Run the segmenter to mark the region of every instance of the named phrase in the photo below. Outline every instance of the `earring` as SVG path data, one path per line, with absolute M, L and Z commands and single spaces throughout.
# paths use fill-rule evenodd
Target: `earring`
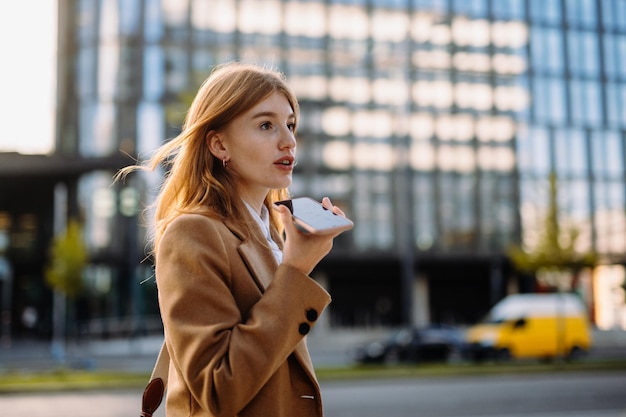
M 222 160 L 223 168 L 227 168 L 229 161 L 229 160 L 225 158 L 225 159 Z

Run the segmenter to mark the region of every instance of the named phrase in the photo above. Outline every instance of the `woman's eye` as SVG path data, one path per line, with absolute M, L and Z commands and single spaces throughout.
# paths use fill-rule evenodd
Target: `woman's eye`
M 295 123 L 288 123 L 288 125 L 287 126 L 290 131 L 293 132 L 295 131 Z
M 272 125 L 270 122 L 266 122 L 262 123 L 260 127 L 262 128 L 260 129 L 267 130 L 271 129 Z

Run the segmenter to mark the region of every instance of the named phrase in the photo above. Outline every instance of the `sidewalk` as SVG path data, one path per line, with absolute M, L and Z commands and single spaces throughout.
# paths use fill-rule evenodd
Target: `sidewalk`
M 63 367 L 75 369 L 120 371 L 149 373 L 152 369 L 163 340 L 162 334 L 128 339 L 100 340 L 84 341 L 78 344 L 70 342 L 66 345 L 64 361 L 52 355 L 51 343 L 36 341 L 15 341 L 10 348 L 0 347 L 0 373 L 11 372 L 21 372 L 44 371 Z M 331 331 L 320 333 L 313 332 L 308 338 L 308 345 L 314 364 L 319 367 L 351 366 L 350 350 L 366 341 L 379 339 L 385 336 L 389 330 L 381 329 L 364 331 L 353 330 Z M 594 345 L 590 357 L 604 359 L 626 359 L 626 331 L 618 330 L 601 331 L 594 330 Z

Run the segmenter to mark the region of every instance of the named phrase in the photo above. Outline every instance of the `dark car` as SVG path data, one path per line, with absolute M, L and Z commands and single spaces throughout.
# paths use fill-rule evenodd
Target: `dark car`
M 432 325 L 424 328 L 404 328 L 394 332 L 384 340 L 371 342 L 355 348 L 354 359 L 360 364 L 377 363 L 387 363 L 404 362 L 408 363 L 431 362 L 447 362 L 462 344 L 463 340 L 462 330 L 454 327 L 441 325 Z

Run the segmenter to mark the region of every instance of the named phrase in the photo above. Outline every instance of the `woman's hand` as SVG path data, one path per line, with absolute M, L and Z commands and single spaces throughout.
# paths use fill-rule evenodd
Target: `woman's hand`
M 314 268 L 330 251 L 333 245 L 333 239 L 342 232 L 323 234 L 316 234 L 304 233 L 297 229 L 288 208 L 282 205 L 277 208 L 285 228 L 286 239 L 283 251 L 283 263 L 292 266 L 306 274 L 309 275 Z M 332 204 L 328 197 L 324 197 L 322 201 L 322 205 L 336 214 L 345 217 L 344 212 L 340 209 Z

